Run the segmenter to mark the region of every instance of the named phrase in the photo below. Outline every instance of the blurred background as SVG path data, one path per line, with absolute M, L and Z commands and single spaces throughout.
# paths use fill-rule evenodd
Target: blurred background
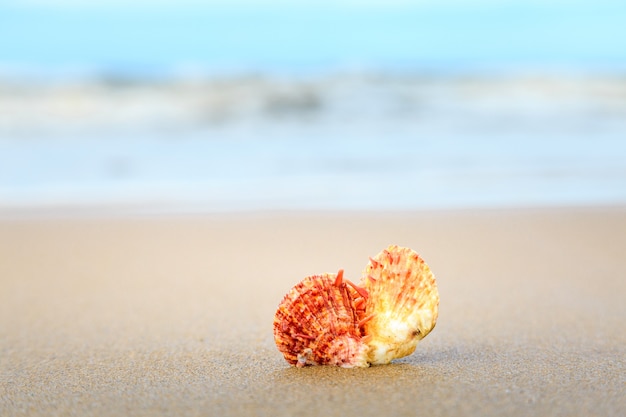
M 0 212 L 30 209 L 110 207 L 157 212 L 199 212 L 253 210 L 329 209 L 401 210 L 478 207 L 522 207 L 615 204 L 626 204 L 626 5 L 622 0 L 473 0 L 371 1 L 193 0 L 0 0 Z

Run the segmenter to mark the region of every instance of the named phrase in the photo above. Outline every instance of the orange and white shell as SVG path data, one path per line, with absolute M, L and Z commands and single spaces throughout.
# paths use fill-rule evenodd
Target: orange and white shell
M 364 312 L 370 318 L 364 325 L 364 332 L 368 337 L 368 362 L 372 364 L 387 364 L 392 360 L 413 354 L 418 342 L 429 334 L 435 326 L 438 316 L 439 296 L 435 279 L 429 267 L 417 253 L 410 249 L 396 246 L 391 246 L 370 259 L 360 284 L 369 294 Z
M 337 274 L 326 274 L 307 277 L 289 291 L 279 306 L 274 319 L 274 337 L 277 346 L 289 363 L 298 367 L 309 365 L 333 365 L 345 367 L 369 367 L 366 357 L 369 348 L 362 338 L 354 295 L 343 280 L 343 270 Z
M 276 345 L 290 364 L 300 367 L 307 365 L 333 365 L 345 367 L 366 367 L 372 364 L 384 364 L 413 353 L 418 342 L 430 333 L 435 326 L 438 315 L 439 296 L 434 276 L 427 265 L 413 249 L 390 246 L 371 259 L 358 286 L 343 278 L 343 271 L 333 274 L 314 275 L 307 277 L 291 289 L 281 302 L 275 315 L 273 327 Z

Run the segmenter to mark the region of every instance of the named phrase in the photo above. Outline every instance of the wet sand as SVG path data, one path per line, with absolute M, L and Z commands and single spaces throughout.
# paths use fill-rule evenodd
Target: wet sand
M 0 416 L 101 415 L 210 415 L 333 416 L 337 415 L 522 416 L 553 415 L 582 416 L 624 415 L 626 408 L 626 208 L 465 211 L 402 213 L 268 213 L 175 217 L 85 216 L 74 218 L 59 216 L 0 219 Z M 392 243 L 414 248 L 426 259 L 437 277 L 441 298 L 439 323 L 413 355 L 386 366 L 356 369 L 322 367 L 290 368 L 274 346 L 271 327 L 275 308 L 288 289 L 304 276 L 344 268 L 347 277 L 357 281 L 370 256 Z

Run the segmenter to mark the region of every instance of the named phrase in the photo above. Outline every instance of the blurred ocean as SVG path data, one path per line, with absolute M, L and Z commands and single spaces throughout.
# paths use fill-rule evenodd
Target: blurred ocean
M 614 1 L 537 3 L 476 1 L 468 3 L 351 6 L 225 7 L 213 3 L 151 6 L 144 2 L 95 7 L 79 1 L 0 3 L 0 212 L 27 209 L 117 207 L 145 212 L 317 209 L 401 209 L 626 204 L 626 26 L 626 6 Z

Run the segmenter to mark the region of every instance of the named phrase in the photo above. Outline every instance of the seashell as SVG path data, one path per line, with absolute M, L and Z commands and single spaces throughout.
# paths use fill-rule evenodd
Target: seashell
M 273 328 L 276 345 L 290 364 L 299 367 L 307 365 L 333 365 L 345 367 L 366 367 L 372 364 L 384 364 L 413 353 L 418 342 L 430 333 L 435 326 L 438 315 L 439 296 L 434 277 L 428 266 L 418 254 L 409 248 L 390 246 L 369 261 L 359 286 L 343 278 L 342 269 L 336 274 L 315 275 L 307 277 L 291 289 L 279 305 L 274 318 Z
M 367 361 L 372 364 L 387 364 L 392 360 L 412 354 L 418 342 L 429 334 L 435 326 L 438 315 L 439 295 L 434 276 L 429 267 L 419 255 L 411 249 L 399 247 L 394 245 L 387 248 L 370 260 L 360 284 L 368 293 L 365 309 L 366 319 L 362 319 L 364 322 L 362 332 L 368 336 L 368 350 Z
M 354 302 L 358 297 L 357 291 L 349 287 L 343 279 L 343 271 L 341 270 L 336 274 L 315 275 L 307 277 L 291 289 L 281 302 L 275 314 L 273 328 L 276 345 L 290 364 L 300 367 L 307 365 L 333 365 L 345 367 L 368 367 L 367 354 L 369 349 L 361 333 L 359 319 L 364 313 L 363 307 L 359 308 Z

